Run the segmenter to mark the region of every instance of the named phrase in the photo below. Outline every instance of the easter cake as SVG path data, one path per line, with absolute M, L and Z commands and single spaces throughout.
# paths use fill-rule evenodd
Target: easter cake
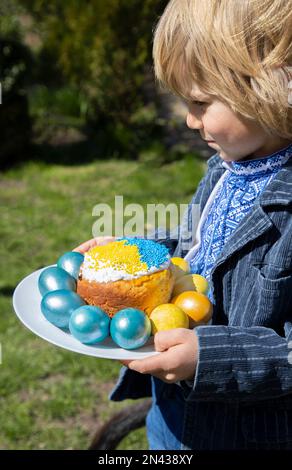
M 166 247 L 152 240 L 124 237 L 104 245 L 94 247 L 85 254 L 84 261 L 80 268 L 79 276 L 77 282 L 77 293 L 90 305 L 100 306 L 111 318 L 118 311 L 124 308 L 131 307 L 143 310 L 148 316 L 156 306 L 170 301 L 174 283 L 174 277 L 170 267 L 171 263 L 169 253 Z

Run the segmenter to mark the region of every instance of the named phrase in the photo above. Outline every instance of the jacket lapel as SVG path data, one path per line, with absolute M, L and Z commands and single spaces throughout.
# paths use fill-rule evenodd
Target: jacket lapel
M 212 275 L 216 268 L 222 264 L 236 252 L 238 251 L 250 242 L 254 240 L 269 230 L 273 226 L 273 222 L 267 213 L 263 209 L 259 204 L 256 204 L 246 216 L 242 221 L 240 225 L 234 232 L 230 237 L 219 256 L 215 265 L 212 270 L 211 275 Z

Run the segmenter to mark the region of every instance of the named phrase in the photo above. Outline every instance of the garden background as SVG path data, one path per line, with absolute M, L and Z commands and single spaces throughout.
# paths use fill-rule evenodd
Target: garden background
M 124 203 L 188 203 L 205 169 L 205 160 L 211 153 L 195 132 L 187 129 L 184 121 L 185 109 L 183 103 L 155 85 L 151 55 L 153 28 L 168 1 L 162 0 L 70 0 L 62 2 L 55 0 L 0 0 L 0 75 L 2 102 L 0 106 L 0 225 L 1 247 L 0 302 L 0 340 L 2 348 L 2 362 L 0 369 L 0 449 L 86 449 L 97 427 L 118 411 L 132 402 L 112 403 L 107 397 L 117 378 L 120 367 L 119 362 L 82 356 L 53 346 L 35 336 L 21 325 L 13 312 L 11 298 L 16 285 L 24 277 L 39 268 L 54 263 L 59 256 L 92 236 L 92 209 L 98 202 L 109 203 L 113 208 L 115 195 L 124 195 Z M 125 437 L 118 449 L 147 449 L 145 427 Z

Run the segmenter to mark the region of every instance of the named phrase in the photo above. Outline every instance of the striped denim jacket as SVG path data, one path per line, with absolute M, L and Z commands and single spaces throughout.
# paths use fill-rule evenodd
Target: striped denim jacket
M 256 201 L 254 205 L 228 240 L 211 273 L 211 281 L 214 297 L 213 323 L 195 328 L 199 343 L 199 354 L 194 383 L 181 382 L 185 399 L 184 427 L 181 449 L 211 449 L 259 448 L 292 449 L 292 216 L 292 159 L 290 158 Z M 190 225 L 193 205 L 199 204 L 202 211 L 214 186 L 225 170 L 217 153 L 208 160 L 208 169 L 189 205 L 187 213 L 180 228 L 178 240 L 171 237 L 158 241 L 168 246 L 172 255 L 184 257 L 187 252 L 183 247 Z M 141 374 L 122 367 L 119 380 L 109 398 L 115 402 L 130 398 L 135 399 L 151 395 L 150 375 Z M 165 384 L 161 392 L 161 398 L 171 396 L 175 391 L 176 384 Z

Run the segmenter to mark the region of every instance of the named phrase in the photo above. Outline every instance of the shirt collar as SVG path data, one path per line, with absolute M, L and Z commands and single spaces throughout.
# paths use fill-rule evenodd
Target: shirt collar
M 247 175 L 260 176 L 272 172 L 279 170 L 288 160 L 292 155 L 292 144 L 289 144 L 289 146 L 274 153 L 269 156 L 257 159 L 243 161 L 231 162 L 222 162 L 222 165 L 231 172 L 237 175 L 242 176 Z

